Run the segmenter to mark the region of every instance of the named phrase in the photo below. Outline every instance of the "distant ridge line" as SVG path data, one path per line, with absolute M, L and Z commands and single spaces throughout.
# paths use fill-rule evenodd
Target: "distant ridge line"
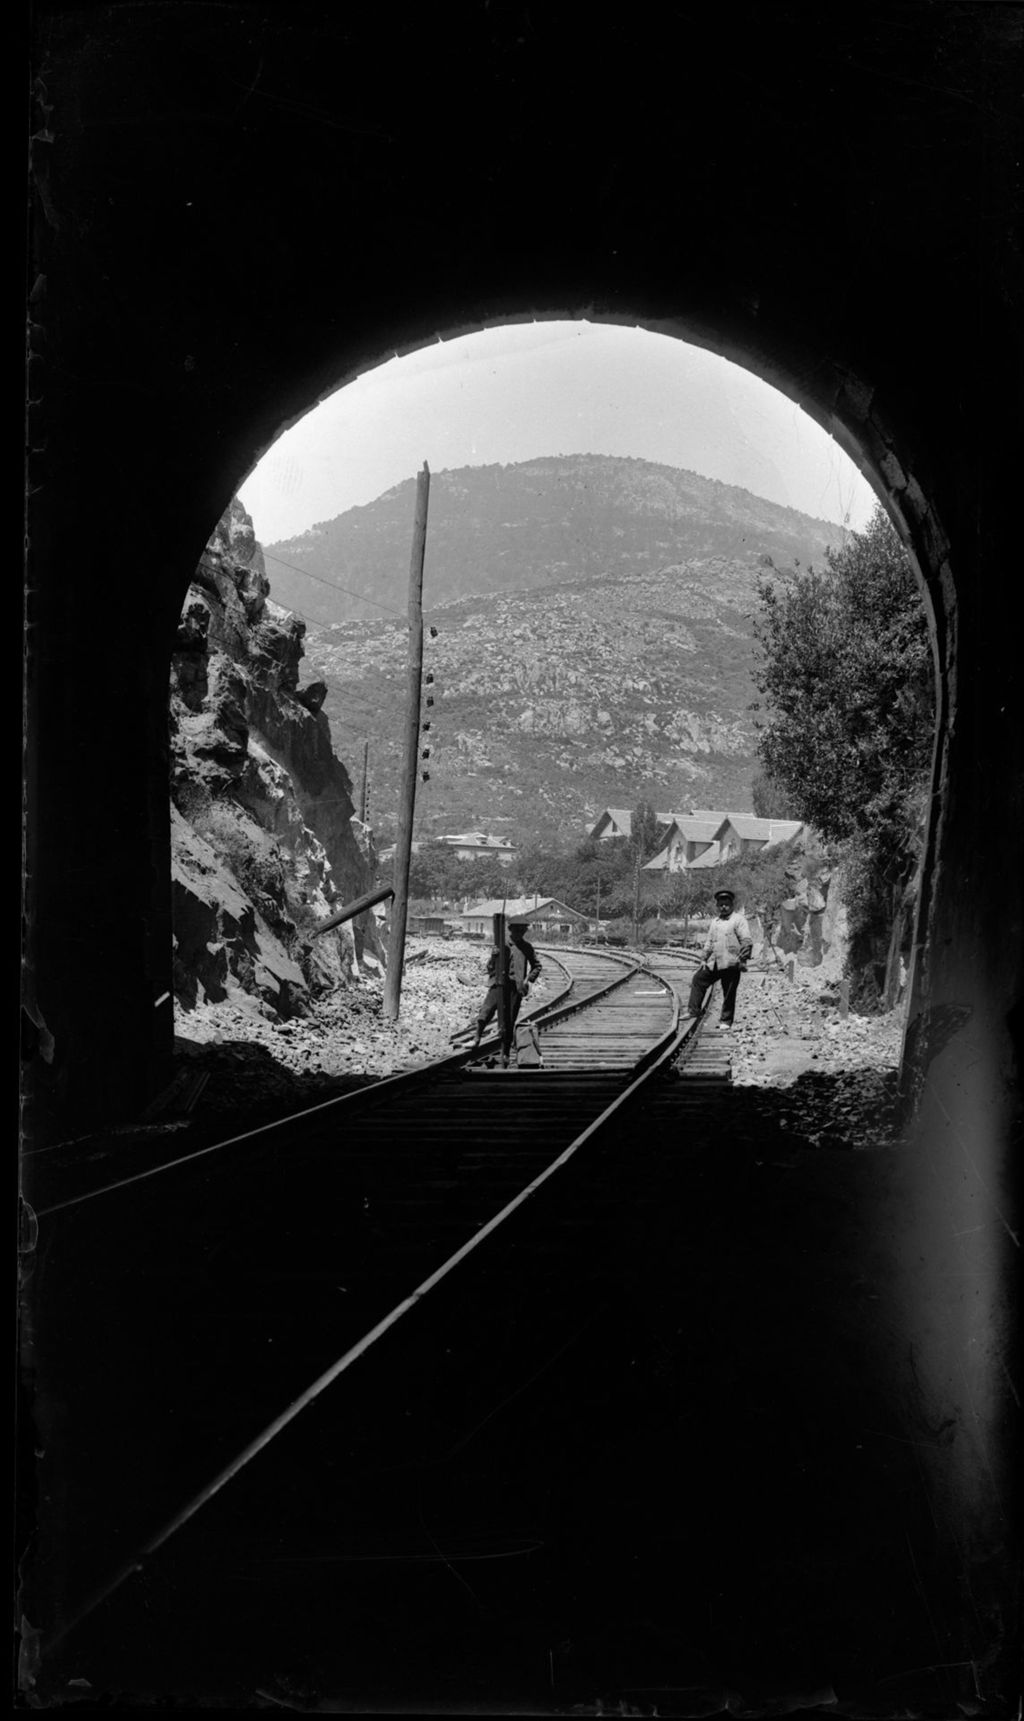
M 437 489 L 444 479 L 468 474 L 528 472 L 532 468 L 568 461 L 582 461 L 645 467 L 652 472 L 696 480 L 700 484 L 749 498 L 757 504 L 814 524 L 834 533 L 848 533 L 852 529 L 766 497 L 744 487 L 699 473 L 690 468 L 677 468 L 662 462 L 649 461 L 640 456 L 627 456 L 586 453 L 533 456 L 524 461 L 507 463 L 493 462 L 439 469 L 432 473 L 432 483 Z M 365 503 L 354 503 L 336 515 L 313 522 L 296 533 L 266 542 L 265 551 L 300 546 L 305 538 L 323 533 L 340 519 L 415 491 L 416 475 L 412 474 Z
M 698 473 L 632 456 L 586 455 L 539 455 L 529 461 L 453 468 L 434 474 L 428 523 L 423 598 L 427 612 L 473 597 L 555 588 L 719 560 L 753 571 L 765 554 L 778 566 L 822 560 L 827 549 L 847 541 L 843 529 Z M 404 614 L 415 479 L 411 476 L 374 501 L 348 510 L 292 538 L 264 544 L 272 601 L 321 627 L 370 619 L 383 613 Z

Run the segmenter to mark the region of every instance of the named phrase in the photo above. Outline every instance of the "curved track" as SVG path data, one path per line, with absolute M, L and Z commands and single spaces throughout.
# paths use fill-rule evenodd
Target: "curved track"
M 41 1216 L 33 1301 L 50 1315 L 33 1334 L 42 1386 L 36 1432 L 47 1527 L 23 1615 L 43 1636 L 25 1652 L 36 1704 L 142 1697 L 238 1710 L 268 1706 L 377 1713 L 382 1692 L 403 1712 L 593 1713 L 597 1691 L 636 1712 L 673 1712 L 680 1691 L 710 1712 L 742 1685 L 751 1643 L 803 1660 L 807 1620 L 829 1635 L 817 1680 L 830 1678 L 852 1643 L 837 1602 L 854 1611 L 857 1659 L 870 1628 L 883 1693 L 911 1638 L 922 1663 L 934 1638 L 905 1525 L 929 1530 L 916 1453 L 889 1422 L 892 1378 L 849 1338 L 880 1258 L 850 1203 L 876 1174 L 867 1156 L 802 1154 L 756 1093 L 702 1067 L 727 1034 L 661 1031 L 688 981 L 693 959 L 663 952 L 640 964 L 548 951 L 547 978 L 563 959 L 578 972 L 576 991 L 536 1011 L 546 1068 L 506 1073 L 466 1054 Z M 650 1010 L 645 1070 L 554 1066 L 588 1018 L 608 1036 Z M 853 1595 L 834 1558 L 837 1542 L 857 1548 L 874 1582 Z M 806 1586 L 793 1613 L 792 1548 L 808 1549 Z M 586 1011 L 578 995 L 610 971 L 621 983 Z
M 624 1109 L 698 1034 L 684 1012 L 692 959 L 677 957 L 646 963 L 619 953 L 546 949 L 547 971 L 561 965 L 568 981 L 555 1000 L 529 1012 L 542 1041 L 543 1068 L 505 1071 L 495 1066 L 496 1039 L 163 1166 L 41 1211 L 38 1265 L 81 1287 L 60 1337 L 48 1339 L 53 1373 L 80 1381 L 81 1371 L 62 1367 L 61 1354 L 96 1353 L 86 1398 L 60 1409 L 77 1432 L 63 1472 L 77 1544 L 62 1576 L 59 1615 L 47 1627 L 55 1641 L 167 1541 L 397 1324 L 472 1257 L 480 1271 L 490 1240 L 606 1128 L 618 1124 Z M 97 1344 L 96 1320 L 109 1322 L 105 1343 Z M 174 1429 L 173 1456 L 167 1457 L 167 1428 Z

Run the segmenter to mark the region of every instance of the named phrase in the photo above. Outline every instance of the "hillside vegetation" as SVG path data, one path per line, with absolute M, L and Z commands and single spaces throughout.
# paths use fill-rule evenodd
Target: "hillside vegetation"
M 461 598 L 653 570 L 681 559 L 740 558 L 766 553 L 781 561 L 819 557 L 843 536 L 836 527 L 697 474 L 636 459 L 593 455 L 551 456 L 507 466 L 468 467 L 432 474 L 424 576 L 424 603 L 427 611 Z M 292 538 L 265 545 L 274 601 L 300 612 L 307 621 L 328 626 L 347 619 L 376 617 L 389 607 L 404 616 L 416 481 L 412 477 L 365 506 L 351 509 Z
M 685 808 L 692 802 L 750 808 L 755 770 L 753 625 L 760 565 L 767 555 L 804 562 L 840 540 L 840 530 L 721 484 L 641 461 L 579 456 L 441 474 L 432 480 L 424 600 L 437 637 L 427 639 L 429 782 L 420 784 L 416 833 L 422 837 L 477 825 L 522 842 L 575 840 L 605 805 L 632 805 L 641 793 L 661 806 Z M 334 625 L 310 625 L 305 640 L 306 659 L 328 690 L 325 707 L 336 752 L 354 765 L 370 741 L 370 813 L 382 843 L 393 836 L 400 780 L 407 632 L 404 616 L 413 502 L 410 484 L 266 554 L 273 597 L 312 619 L 335 611 Z M 402 617 L 338 620 L 337 611 L 368 608 L 318 583 L 329 576 L 403 610 Z M 315 581 L 280 566 L 276 554 L 295 560 L 300 552 Z
M 850 968 L 860 1007 L 892 1006 L 898 999 L 911 958 L 926 825 L 935 715 L 934 674 L 926 616 L 919 586 L 908 556 L 880 507 L 865 530 L 839 552 L 827 552 L 823 570 L 773 571 L 760 582 L 756 676 L 764 703 L 757 748 L 768 778 L 780 786 L 798 814 L 839 847 L 847 877 L 851 934 Z

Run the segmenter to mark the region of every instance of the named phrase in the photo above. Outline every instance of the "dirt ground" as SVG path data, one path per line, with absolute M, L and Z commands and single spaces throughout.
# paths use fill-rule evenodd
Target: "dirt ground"
M 922 1705 L 892 1708 L 904 1671 L 932 1673 L 935 1592 L 924 1607 L 913 1545 L 928 1545 L 929 1526 L 912 1424 L 902 1422 L 903 1331 L 890 1320 L 898 1249 L 881 1216 L 900 1155 L 848 1151 L 882 1144 L 896 1076 L 901 1022 L 839 1015 L 831 977 L 800 968 L 744 975 L 731 1037 L 735 1085 L 702 1098 L 703 1125 L 688 1135 L 686 1081 L 654 1081 L 613 1135 L 521 1212 L 478 1280 L 453 1274 L 423 1311 L 432 1325 L 404 1323 L 366 1363 L 357 1398 L 323 1399 L 314 1447 L 280 1447 L 219 1497 L 227 1518 L 199 1517 L 161 1550 L 153 1588 L 125 1585 L 97 1624 L 96 1664 L 70 1662 L 67 1671 L 102 1688 L 153 1690 L 153 1667 L 180 1692 L 184 1668 L 211 1691 L 208 1652 L 229 1692 L 258 1690 L 279 1706 L 314 1708 L 324 1692 L 408 1682 L 410 1713 L 420 1691 L 494 1691 L 495 1672 L 532 1694 L 535 1669 L 567 1713 L 593 1709 L 594 1690 L 627 1697 L 604 1713 L 652 1713 L 652 1690 L 689 1693 L 692 1712 L 758 1715 L 833 1705 L 847 1715 L 924 1714 Z M 287 1157 L 265 1153 L 256 1178 L 191 1179 L 143 1182 L 131 1200 L 151 1203 L 128 1229 L 118 1202 L 90 1202 L 88 1225 L 69 1224 L 48 1293 L 60 1310 L 61 1369 L 75 1376 L 86 1429 L 70 1444 L 90 1529 L 81 1559 L 119 1532 L 102 1505 L 126 1469 L 149 1509 L 147 1471 L 165 1483 L 189 1452 L 181 1428 L 211 1434 L 205 1389 L 186 1418 L 167 1415 L 165 1378 L 214 1383 L 218 1413 L 259 1422 L 271 1373 L 300 1339 L 311 1377 L 338 1353 L 338 1320 Z M 190 1120 L 164 1123 L 175 1154 L 292 1110 L 440 1054 L 483 997 L 486 945 L 413 945 L 398 1025 L 386 1023 L 378 979 L 336 995 L 310 1020 L 275 1026 L 242 999 L 182 1016 L 177 1027 L 179 1077 L 206 1079 Z M 331 1203 L 319 1227 L 340 1225 L 343 1257 L 350 1219 Z M 107 1183 L 118 1168 L 109 1155 L 80 1175 Z M 151 1149 L 134 1137 L 123 1146 L 133 1173 Z M 91 1334 L 117 1334 L 101 1347 L 101 1384 Z M 258 1320 L 237 1313 L 258 1289 Z M 53 1180 L 66 1200 L 74 1166 Z M 454 1581 L 450 1548 L 467 1554 Z
M 818 970 L 796 968 L 792 982 L 777 970 L 749 973 L 741 983 L 734 1027 L 730 1034 L 733 1085 L 763 1089 L 765 1103 L 781 1124 L 802 1138 L 805 1145 L 859 1148 L 888 1145 L 896 1130 L 897 1083 L 904 1023 L 903 1008 L 882 1016 L 839 1015 L 838 984 Z
M 175 1047 L 176 1087 L 154 1117 L 188 1114 L 193 1122 L 225 1115 L 266 1117 L 302 1107 L 440 1057 L 453 1050 L 452 1035 L 472 1022 L 486 989 L 487 946 L 474 940 L 413 939 L 403 978 L 400 1015 L 394 1024 L 384 1017 L 383 979 L 376 974 L 319 1002 L 313 1015 L 283 1023 L 264 1015 L 257 999 L 240 992 L 224 1002 L 177 1013 Z M 743 979 L 730 1043 L 734 1085 L 761 1089 L 770 1112 L 812 1146 L 858 1147 L 883 1145 L 892 1137 L 896 1081 L 903 1027 L 902 1011 L 884 1017 L 840 1016 L 835 964 L 816 969 L 796 967 L 792 979 L 776 964 L 749 972 Z M 563 981 L 552 961 L 531 994 L 537 1004 L 553 997 Z

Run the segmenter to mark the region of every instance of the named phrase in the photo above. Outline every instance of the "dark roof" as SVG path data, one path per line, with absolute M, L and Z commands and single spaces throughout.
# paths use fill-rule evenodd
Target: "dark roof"
M 803 822 L 798 820 L 763 819 L 748 815 L 728 815 L 729 821 L 741 839 L 748 840 L 760 839 L 768 843 L 785 841 L 797 835 L 803 828 Z

